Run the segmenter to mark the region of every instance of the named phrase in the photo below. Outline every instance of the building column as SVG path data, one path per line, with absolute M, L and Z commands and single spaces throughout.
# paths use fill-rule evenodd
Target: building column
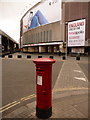
M 37 52 L 38 54 L 39 50 L 39 47 L 37 46 L 35 47 L 34 48 L 34 52 Z
M 39 53 L 46 52 L 46 46 L 39 46 Z
M 35 52 L 34 47 L 28 47 L 28 52 Z
M 52 47 L 54 46 L 48 46 L 48 52 L 51 53 L 53 52 L 53 48 Z
M 64 49 L 63 44 L 59 45 L 59 48 L 61 53 L 65 53 L 65 47 Z
M 54 53 L 55 53 L 59 52 L 58 46 L 54 46 Z

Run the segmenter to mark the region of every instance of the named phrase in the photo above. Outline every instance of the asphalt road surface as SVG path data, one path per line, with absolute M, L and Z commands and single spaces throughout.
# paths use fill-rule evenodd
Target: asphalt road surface
M 27 96 L 35 93 L 36 78 L 35 73 L 35 65 L 32 60 L 25 60 L 9 59 L 3 59 L 2 62 L 2 106 L 9 104 L 11 102 L 21 99 L 22 97 L 26 97 Z M 60 70 L 63 63 L 62 60 L 61 62 L 57 62 L 54 64 L 53 65 L 53 81 L 52 85 L 53 87 L 58 76 L 58 74 Z

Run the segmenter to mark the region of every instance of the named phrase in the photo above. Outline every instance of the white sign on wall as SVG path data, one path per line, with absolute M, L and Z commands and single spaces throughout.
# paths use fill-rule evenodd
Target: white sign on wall
M 69 47 L 76 46 L 84 46 L 85 44 L 85 26 L 86 22 L 85 24 L 85 19 L 81 19 L 83 20 L 79 20 L 71 22 L 68 23 L 68 45 Z

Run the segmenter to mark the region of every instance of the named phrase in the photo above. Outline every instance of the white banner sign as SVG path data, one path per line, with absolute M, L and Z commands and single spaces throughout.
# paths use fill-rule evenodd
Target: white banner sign
M 76 46 L 84 46 L 85 44 L 85 26 L 86 22 L 85 24 L 85 19 L 81 19 L 83 20 L 79 20 L 71 22 L 68 23 L 68 45 L 69 47 Z

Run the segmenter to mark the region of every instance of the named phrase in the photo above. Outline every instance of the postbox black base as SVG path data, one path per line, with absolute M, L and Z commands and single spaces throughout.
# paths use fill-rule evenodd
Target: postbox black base
M 37 107 L 36 108 L 36 116 L 41 119 L 46 119 L 50 117 L 51 117 L 52 113 L 52 107 L 51 107 L 48 109 L 41 109 Z

